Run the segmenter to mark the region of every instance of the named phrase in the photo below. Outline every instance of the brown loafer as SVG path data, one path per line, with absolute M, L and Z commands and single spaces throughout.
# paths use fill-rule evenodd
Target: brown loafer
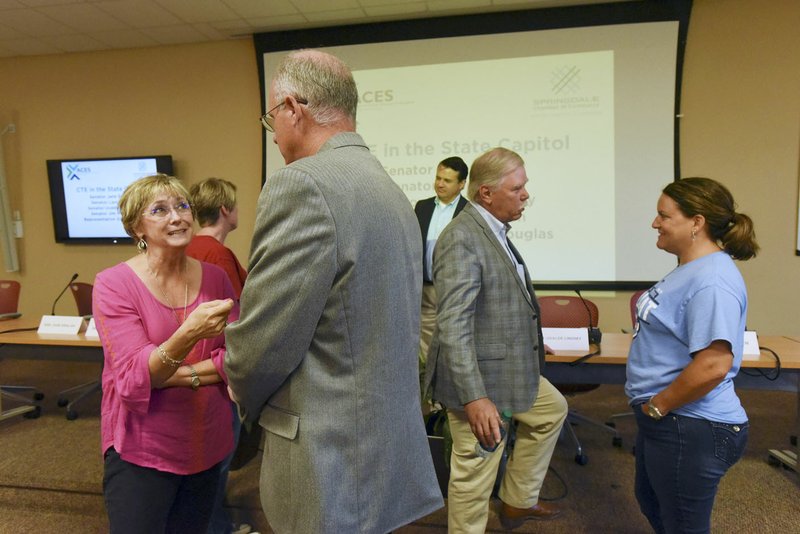
M 554 505 L 541 501 L 530 508 L 519 508 L 513 507 L 505 503 L 502 504 L 499 514 L 499 517 L 502 527 L 509 530 L 519 527 L 527 520 L 535 520 L 544 521 L 553 519 L 557 517 L 561 514 L 561 510 Z

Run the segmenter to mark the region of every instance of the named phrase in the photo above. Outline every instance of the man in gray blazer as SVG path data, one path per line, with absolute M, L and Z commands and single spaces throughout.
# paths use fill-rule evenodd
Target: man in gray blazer
M 443 506 L 420 411 L 417 353 L 422 260 L 418 226 L 409 202 L 354 130 L 358 94 L 350 69 L 336 57 L 317 51 L 305 50 L 289 54 L 279 67 L 269 91 L 270 110 L 262 119 L 288 165 L 268 178 L 261 193 L 253 239 L 248 278 L 242 294 L 240 320 L 227 328 L 226 371 L 230 389 L 246 420 L 257 421 L 266 430 L 260 485 L 261 499 L 269 524 L 276 533 L 386 533 Z
M 432 397 L 446 407 L 453 443 L 448 499 L 448 526 L 450 532 L 484 532 L 488 518 L 488 505 L 505 441 L 501 440 L 499 411 L 510 411 L 518 424 L 514 452 L 508 462 L 500 491 L 502 505 L 499 514 L 503 527 L 514 528 L 529 519 L 551 519 L 560 513 L 554 506 L 539 501 L 538 497 L 567 409 L 566 399 L 540 373 L 544 360 L 544 346 L 539 325 L 539 308 L 526 266 L 516 249 L 507 239 L 509 223 L 520 218 L 529 197 L 526 188 L 527 178 L 523 162 L 518 154 L 503 148 L 495 148 L 478 157 L 471 166 L 468 194 L 472 202 L 447 226 L 438 239 L 433 258 L 434 281 L 439 299 L 436 328 L 428 357 L 425 384 L 432 388 Z M 483 459 L 475 453 L 477 440 L 489 448 L 499 443 L 496 451 Z

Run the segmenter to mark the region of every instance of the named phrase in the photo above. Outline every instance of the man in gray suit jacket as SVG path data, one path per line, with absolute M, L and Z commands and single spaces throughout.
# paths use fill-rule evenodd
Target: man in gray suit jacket
M 520 218 L 528 199 L 524 163 L 518 154 L 503 148 L 496 148 L 482 155 L 472 163 L 468 193 L 472 202 L 447 226 L 438 239 L 433 260 L 434 281 L 439 299 L 437 323 L 427 361 L 426 382 L 432 389 L 432 398 L 446 406 L 453 442 L 448 499 L 448 526 L 450 532 L 485 532 L 488 516 L 488 505 L 505 441 L 501 440 L 499 411 L 510 410 L 518 424 L 516 444 L 502 481 L 500 519 L 505 528 L 514 528 L 528 519 L 551 519 L 560 513 L 555 507 L 539 501 L 538 497 L 567 409 L 565 398 L 540 374 L 544 361 L 544 346 L 539 325 L 539 309 L 527 269 L 520 255 L 506 236 L 510 222 Z M 499 443 L 496 451 L 484 459 L 475 454 L 478 439 L 487 448 Z
M 268 178 L 260 196 L 247 281 L 242 294 L 240 320 L 228 327 L 225 368 L 231 392 L 247 420 L 256 421 L 266 430 L 260 485 L 262 505 L 271 527 L 276 533 L 385 533 L 441 508 L 442 504 L 419 406 L 417 352 L 422 261 L 418 227 L 409 202 L 354 130 L 358 95 L 350 69 L 335 57 L 318 51 L 308 50 L 291 53 L 280 65 L 269 91 L 270 110 L 262 119 L 288 165 Z

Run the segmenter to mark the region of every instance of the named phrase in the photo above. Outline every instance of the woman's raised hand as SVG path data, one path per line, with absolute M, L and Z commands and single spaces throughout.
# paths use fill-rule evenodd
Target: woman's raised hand
M 227 319 L 230 312 L 234 305 L 233 299 L 225 299 L 223 300 L 217 300 L 201 303 L 186 319 L 183 326 L 187 328 L 191 336 L 196 339 L 212 338 L 221 334 L 227 324 Z

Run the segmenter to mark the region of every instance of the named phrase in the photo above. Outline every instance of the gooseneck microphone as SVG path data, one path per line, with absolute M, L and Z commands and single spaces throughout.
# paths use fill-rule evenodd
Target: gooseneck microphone
M 78 277 L 78 273 L 74 273 L 66 285 L 58 295 L 54 301 L 52 307 L 50 315 L 55 315 L 55 308 L 58 301 L 63 295 L 70 286 Z
M 578 296 L 586 309 L 588 318 L 588 334 L 589 342 L 593 344 L 601 344 L 602 334 L 599 328 L 592 326 L 592 314 L 590 309 L 585 299 L 583 298 L 579 289 L 575 289 L 574 291 Z

